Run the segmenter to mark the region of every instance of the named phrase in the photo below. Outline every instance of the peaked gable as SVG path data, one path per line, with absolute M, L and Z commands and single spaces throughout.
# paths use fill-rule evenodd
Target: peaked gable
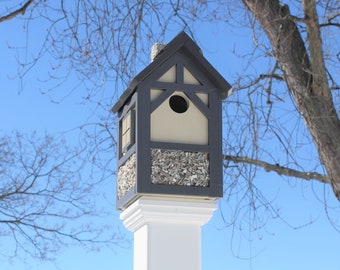
M 232 88 L 230 85 L 203 56 L 201 50 L 197 45 L 184 31 L 179 34 L 159 52 L 152 62 L 133 79 L 126 90 L 123 93 L 120 98 L 112 108 L 111 112 L 115 113 L 124 105 L 126 100 L 136 91 L 136 87 L 146 79 L 161 66 L 177 53 L 178 51 L 182 51 L 185 55 L 194 61 L 198 69 L 202 70 L 202 73 L 212 81 L 219 93 L 221 99 L 225 99 L 228 95 L 228 91 Z M 187 83 L 200 84 L 200 80 L 193 75 L 190 70 L 185 69 L 185 74 L 184 76 Z M 165 73 L 163 79 L 170 79 L 172 71 L 170 69 L 168 74 Z

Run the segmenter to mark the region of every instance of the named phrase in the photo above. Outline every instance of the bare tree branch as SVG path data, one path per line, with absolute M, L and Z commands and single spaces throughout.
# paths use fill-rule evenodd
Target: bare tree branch
M 329 22 L 320 24 L 319 25 L 320 28 L 323 27 L 331 26 L 340 27 L 340 23 L 338 23 L 333 21 L 340 17 L 340 12 L 339 12 L 335 14 L 334 14 L 331 16 L 329 16 L 328 21 Z
M 27 8 L 32 4 L 34 0 L 28 0 L 23 6 L 8 14 L 4 16 L 0 17 L 0 23 L 6 21 L 10 20 L 19 15 L 24 15 L 26 11 Z
M 259 23 L 270 41 L 273 48 L 275 57 L 280 64 L 282 70 L 289 89 L 294 99 L 296 106 L 303 117 L 312 137 L 318 151 L 320 159 L 325 167 L 336 197 L 340 200 L 340 135 L 340 122 L 330 90 L 327 78 L 320 31 L 318 21 L 316 2 L 309 0 L 302 1 L 303 6 L 306 19 L 307 41 L 304 40 L 295 22 L 287 19 L 290 11 L 283 7 L 278 0 L 243 0 L 244 3 Z
M 0 256 L 28 254 L 35 258 L 47 260 L 54 258 L 56 252 L 63 246 L 71 244 L 80 244 L 89 248 L 118 243 L 119 233 L 107 234 L 107 229 L 110 225 L 103 223 L 92 224 L 88 217 L 105 217 L 108 213 L 100 207 L 98 209 L 92 197 L 95 193 L 100 192 L 100 184 L 106 178 L 94 179 L 83 177 L 81 172 L 88 163 L 93 164 L 92 155 L 84 151 L 87 147 L 79 148 L 69 147 L 64 139 L 59 139 L 49 136 L 39 137 L 34 134 L 30 137 L 17 133 L 11 136 L 0 136 L 0 199 L 0 222 L 1 226 L 0 237 L 6 236 L 12 238 L 17 248 L 4 252 L 0 252 Z M 95 147 L 100 147 L 98 142 Z M 98 154 L 98 148 L 94 152 Z M 90 165 L 91 170 L 95 168 Z
M 276 164 L 271 164 L 257 159 L 253 159 L 248 157 L 243 157 L 227 155 L 223 155 L 223 159 L 227 161 L 231 161 L 235 163 L 245 163 L 262 167 L 264 168 L 266 172 L 268 172 L 272 171 L 278 173 L 276 174 L 287 176 L 294 177 L 306 180 L 313 180 L 311 179 L 317 180 L 323 183 L 330 184 L 330 182 L 329 178 L 325 175 L 320 174 L 316 172 L 303 172 Z
M 266 79 L 274 80 L 273 79 L 280 81 L 284 81 L 284 79 L 282 75 L 278 74 L 270 73 L 272 74 L 261 74 L 254 80 L 245 85 L 242 86 L 237 89 L 238 90 L 248 89 L 250 87 L 254 85 L 258 84 L 262 81 Z

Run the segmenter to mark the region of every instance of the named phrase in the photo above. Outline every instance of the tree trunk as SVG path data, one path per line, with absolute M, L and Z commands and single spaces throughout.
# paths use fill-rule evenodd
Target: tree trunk
M 336 197 L 340 200 L 340 123 L 332 98 L 331 91 L 327 82 L 327 78 L 323 56 L 322 46 L 316 11 L 315 0 L 305 0 L 303 1 L 308 38 L 309 55 L 296 24 L 290 14 L 288 6 L 281 6 L 278 0 L 243 0 L 243 2 L 253 15 L 262 27 L 271 43 L 275 57 L 277 58 L 284 73 L 287 85 L 296 103 L 297 108 L 303 117 L 317 148 L 321 162 L 323 163 L 325 167 Z

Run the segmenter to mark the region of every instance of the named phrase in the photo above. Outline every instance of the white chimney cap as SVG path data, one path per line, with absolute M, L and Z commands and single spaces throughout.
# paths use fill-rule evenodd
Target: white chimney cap
M 151 62 L 155 61 L 154 60 L 160 52 L 166 45 L 167 44 L 162 43 L 158 43 L 158 42 L 154 44 L 153 45 L 151 49 L 151 53 L 150 55 L 151 59 Z

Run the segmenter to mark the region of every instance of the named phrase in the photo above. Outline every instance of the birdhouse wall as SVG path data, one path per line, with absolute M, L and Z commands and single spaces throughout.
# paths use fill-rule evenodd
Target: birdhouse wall
M 191 186 L 195 186 L 208 187 L 210 183 L 210 177 L 209 154 L 202 152 L 193 152 L 177 150 L 151 149 L 151 180 L 152 184 Z
M 117 183 L 117 199 L 119 199 L 126 195 L 129 192 L 133 192 L 136 188 L 137 179 L 136 162 L 136 130 L 135 119 L 136 111 L 137 93 L 135 93 L 126 103 L 119 113 L 118 150 L 118 160 Z
M 180 91 L 176 91 L 168 98 L 156 109 L 152 112 L 150 117 L 151 125 L 151 141 L 157 141 L 175 143 L 187 143 L 203 145 L 208 145 L 208 119 L 184 93 Z M 173 110 L 170 105 L 170 100 L 175 97 L 182 97 L 187 104 L 187 109 L 185 112 L 179 113 Z
M 120 167 L 119 165 L 117 176 L 117 198 L 120 199 L 136 186 L 137 179 L 136 176 L 136 155 L 134 152 Z

